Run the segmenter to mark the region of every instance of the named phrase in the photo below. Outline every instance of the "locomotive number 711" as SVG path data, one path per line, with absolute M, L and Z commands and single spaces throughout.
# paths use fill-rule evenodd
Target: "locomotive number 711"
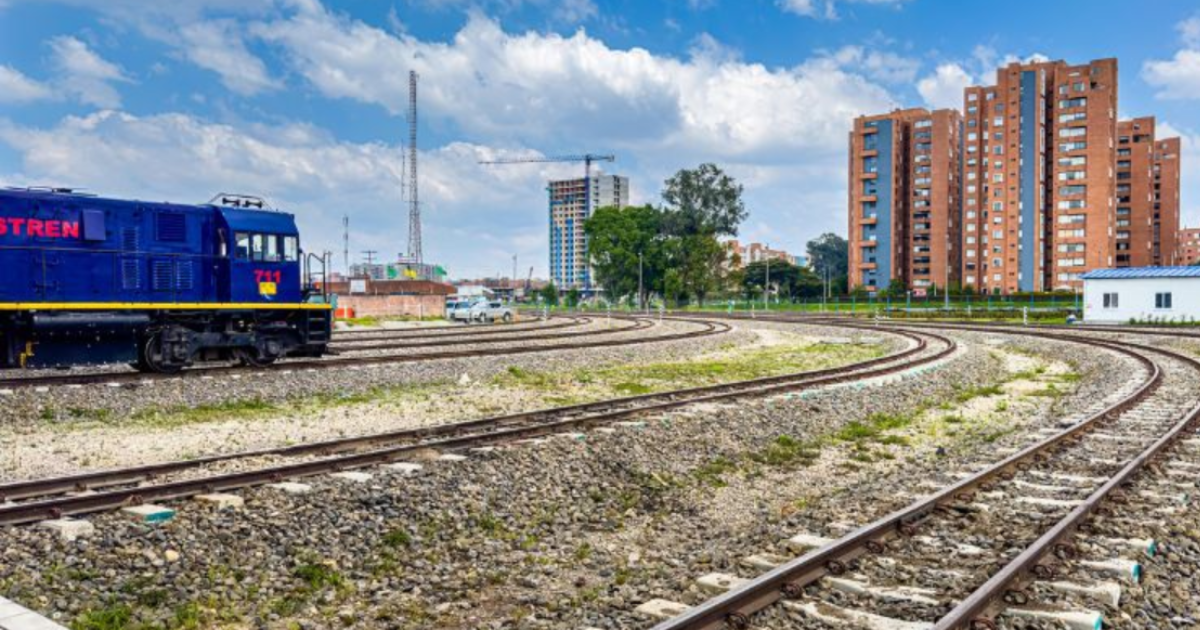
M 281 272 L 277 270 L 269 270 L 255 269 L 254 272 L 256 283 L 273 283 L 277 284 L 281 283 Z

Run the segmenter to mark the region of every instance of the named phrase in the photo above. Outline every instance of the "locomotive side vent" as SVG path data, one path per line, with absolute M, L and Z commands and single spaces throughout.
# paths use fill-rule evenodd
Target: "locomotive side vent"
M 185 214 L 174 212 L 161 212 L 157 214 L 156 229 L 157 233 L 156 235 L 158 241 L 165 242 L 186 242 L 186 225 Z
M 176 262 L 176 288 L 181 291 L 191 291 L 194 287 L 194 274 L 192 260 L 181 260 Z
M 174 266 L 171 260 L 155 260 L 151 262 L 152 276 L 152 287 L 154 291 L 172 291 L 174 288 Z
M 121 246 L 127 255 L 122 257 L 120 261 L 122 289 L 128 291 L 138 291 L 142 288 L 141 275 L 141 266 L 137 257 L 138 247 L 138 229 L 134 227 L 126 227 L 121 230 Z
M 140 267 L 136 258 L 126 257 L 121 260 L 121 278 L 123 290 L 132 291 L 140 290 L 141 286 Z

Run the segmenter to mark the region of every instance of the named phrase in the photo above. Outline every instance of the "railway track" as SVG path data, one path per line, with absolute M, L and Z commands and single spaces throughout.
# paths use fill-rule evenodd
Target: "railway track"
M 511 346 L 402 355 L 382 355 L 351 357 L 332 357 L 309 360 L 290 360 L 263 367 L 221 366 L 190 369 L 177 374 L 150 374 L 139 372 L 103 372 L 32 374 L 0 379 L 0 389 L 15 389 L 37 387 L 98 384 L 137 384 L 149 381 L 205 377 L 234 373 L 261 373 L 339 369 L 358 366 L 377 365 L 487 356 L 502 356 L 555 351 L 611 347 L 696 338 L 726 333 L 732 328 L 727 324 L 709 320 L 676 318 L 672 321 L 685 322 L 696 325 L 698 329 L 653 336 L 585 341 L 539 345 Z M 642 330 L 654 326 L 653 319 L 635 318 Z
M 390 339 L 413 338 L 423 339 L 445 337 L 463 337 L 477 335 L 490 335 L 506 333 L 521 333 L 531 331 L 543 331 L 575 327 L 589 323 L 594 320 L 587 316 L 556 316 L 549 317 L 550 320 L 563 320 L 553 322 L 537 320 L 505 324 L 499 323 L 482 326 L 450 325 L 426 328 L 400 329 L 377 328 L 338 330 L 334 332 L 334 339 L 342 338 L 365 338 L 374 337 Z
M 118 508 L 128 505 L 184 498 L 198 494 L 220 492 L 330 472 L 350 470 L 405 460 L 421 453 L 445 453 L 535 439 L 670 410 L 697 403 L 725 401 L 750 396 L 760 396 L 872 378 L 903 371 L 945 359 L 957 349 L 952 339 L 926 332 L 912 333 L 900 331 L 892 333 L 908 341 L 908 349 L 847 366 L 582 404 L 452 424 L 299 445 L 61 477 L 0 484 L 0 524 L 12 525 Z M 195 475 L 206 468 L 239 460 L 249 461 L 266 458 L 296 459 L 300 461 L 223 474 Z
M 692 608 L 670 602 L 656 602 L 658 610 L 678 614 L 654 626 L 654 630 L 774 627 L 795 618 L 803 627 L 844 626 L 889 630 L 993 629 L 999 626 L 1101 628 L 1102 614 L 1079 604 L 1093 597 L 1112 599 L 1113 581 L 1134 579 L 1138 564 L 1124 557 L 1143 553 L 1136 542 L 1090 538 L 1083 532 L 1090 518 L 1122 502 L 1122 490 L 1154 459 L 1194 434 L 1200 418 L 1200 360 L 1155 346 L 1024 329 L 939 325 L 938 330 L 1001 332 L 1085 344 L 1129 357 L 1139 365 L 1137 380 L 1117 400 L 988 467 L 937 483 L 938 489 L 906 506 L 840 537 L 827 539 L 824 532 L 800 532 L 791 546 L 806 549 L 799 557 L 738 575 L 716 574 L 702 577 L 700 583 L 730 590 Z M 1053 581 L 1063 564 L 1109 577 L 1102 587 Z M 1027 586 L 1034 581 L 1044 590 L 1059 591 L 1070 607 L 1034 601 Z M 1200 470 L 1200 439 L 1191 443 L 1187 470 Z M 1162 489 L 1164 501 L 1184 491 L 1170 483 Z M 888 331 L 929 330 L 889 325 Z
M 641 319 L 618 319 L 617 324 L 605 329 L 580 332 L 543 333 L 539 331 L 533 334 L 524 333 L 518 335 L 486 336 L 472 336 L 465 338 L 407 341 L 396 342 L 388 340 L 380 342 L 375 340 L 332 343 L 329 348 L 336 353 L 375 351 L 477 344 L 523 342 L 623 333 L 647 328 L 652 324 L 651 320 Z

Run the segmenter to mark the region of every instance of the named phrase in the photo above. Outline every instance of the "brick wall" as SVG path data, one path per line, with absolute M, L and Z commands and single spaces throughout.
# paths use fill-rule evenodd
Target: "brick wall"
M 339 307 L 347 307 L 353 309 L 357 317 L 409 316 L 414 317 L 443 317 L 445 312 L 445 297 L 440 295 L 339 295 L 337 302 Z

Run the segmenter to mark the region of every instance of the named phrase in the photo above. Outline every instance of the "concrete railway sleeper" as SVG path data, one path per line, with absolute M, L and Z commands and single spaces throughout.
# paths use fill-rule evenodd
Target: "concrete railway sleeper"
M 650 413 L 669 411 L 697 403 L 721 402 L 748 396 L 765 396 L 880 377 L 927 366 L 950 357 L 958 348 L 952 340 L 933 333 L 893 332 L 911 342 L 904 351 L 842 367 L 629 397 L 455 424 L 184 461 L 0 485 L 0 496 L 9 503 L 0 503 L 0 524 L 20 524 L 90 512 L 115 509 L 147 501 L 168 500 L 247 487 L 312 475 L 396 463 L 431 451 L 443 454 L 516 443 L 628 420 Z M 162 477 L 234 459 L 270 456 L 311 457 L 305 461 L 234 473 L 161 481 Z
M 807 625 L 846 625 L 884 630 L 995 628 L 1009 616 L 1032 618 L 1071 628 L 1100 628 L 1100 612 L 1037 606 L 1023 586 L 1033 579 L 1057 589 L 1112 598 L 1113 585 L 1052 582 L 1054 563 L 1067 559 L 1121 579 L 1131 579 L 1141 569 L 1115 552 L 1104 557 L 1080 558 L 1073 538 L 1091 515 L 1122 499 L 1122 490 L 1149 461 L 1192 431 L 1200 415 L 1195 393 L 1200 390 L 1200 362 L 1181 354 L 1150 346 L 1020 329 L 1002 332 L 1087 344 L 1126 355 L 1143 366 L 1144 378 L 1117 402 L 979 472 L 969 472 L 908 506 L 834 540 L 819 533 L 801 533 L 788 542 L 803 555 L 777 564 L 760 558 L 746 564 L 764 572 L 751 578 L 720 574 L 707 575 L 696 581 L 703 589 L 726 592 L 693 608 L 661 600 L 644 603 L 641 611 L 666 618 L 655 630 L 750 627 L 750 616 L 783 599 L 787 614 L 804 617 Z M 1101 546 L 1137 550 L 1145 541 L 1116 541 Z M 942 329 L 1001 332 L 992 327 L 938 326 Z M 1173 485 L 1163 489 L 1164 496 L 1184 491 Z M 1011 551 L 1018 538 L 1022 550 Z M 898 325 L 887 330 L 912 330 Z
M 700 319 L 677 318 L 672 321 L 697 325 L 699 329 L 650 336 L 536 345 L 514 346 L 401 355 L 392 354 L 354 357 L 337 357 L 309 360 L 286 361 L 258 367 L 230 366 L 194 369 L 171 375 L 156 375 L 130 371 L 97 373 L 33 375 L 0 379 L 0 389 L 11 389 L 68 385 L 138 383 L 175 378 L 192 378 L 235 373 L 262 373 L 318 370 L 459 358 L 520 354 L 619 346 L 680 340 L 722 334 L 732 330 L 728 324 Z

